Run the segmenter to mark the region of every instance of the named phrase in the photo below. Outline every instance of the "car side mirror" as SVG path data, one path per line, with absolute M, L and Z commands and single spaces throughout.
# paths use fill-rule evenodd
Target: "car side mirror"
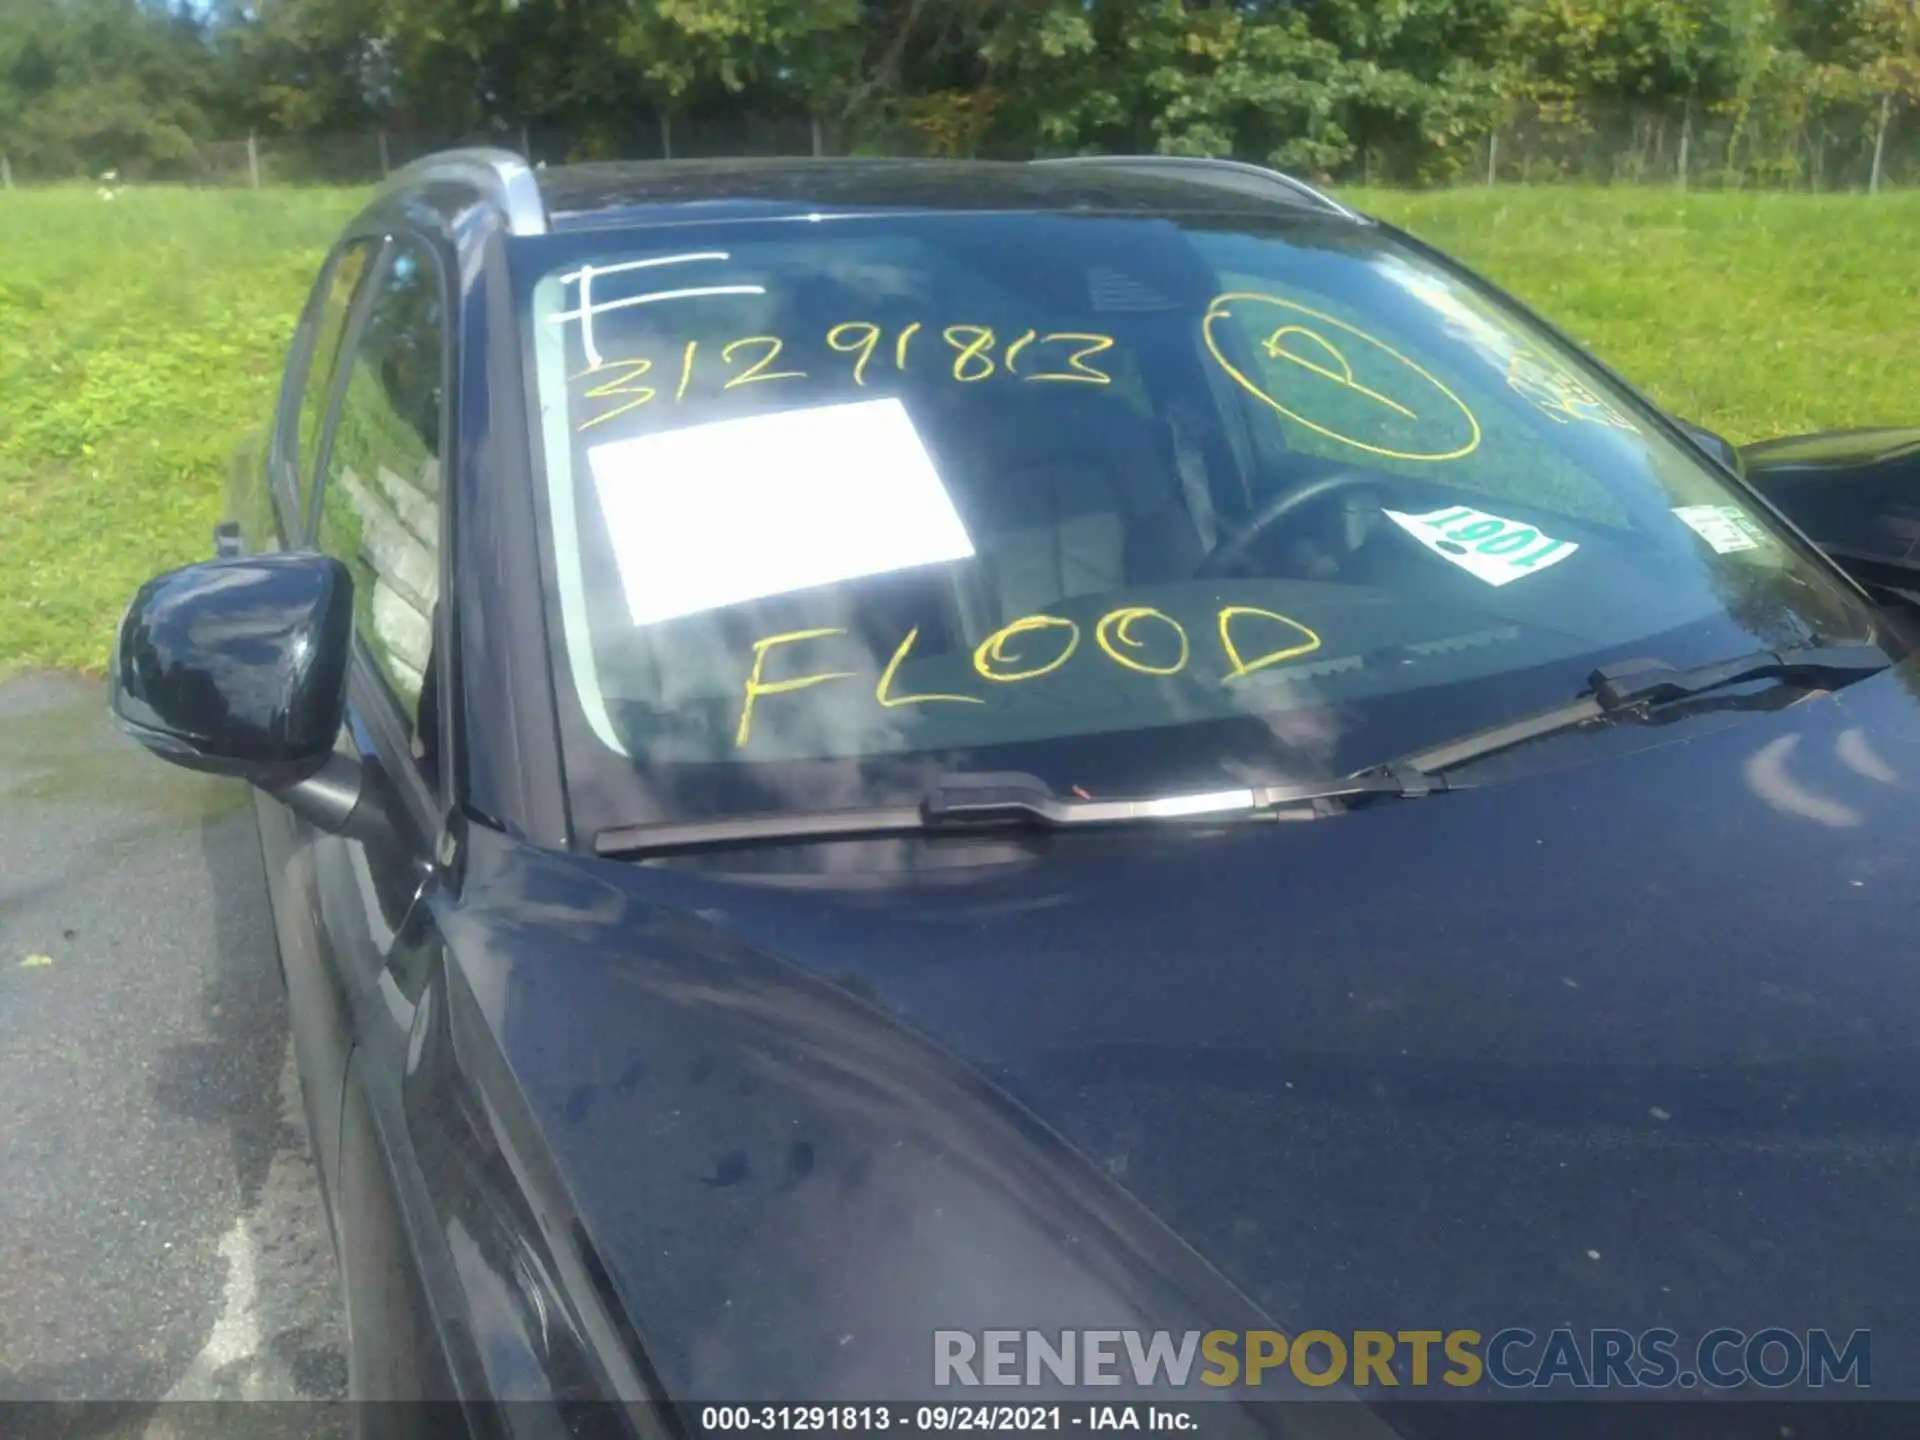
M 1920 591 L 1920 427 L 1829 432 L 1759 442 L 1746 447 L 1744 473 L 1749 484 L 1792 521 L 1833 560 L 1862 584 L 1892 592 L 1909 604 Z
M 184 768 L 248 780 L 328 830 L 348 832 L 361 809 L 361 768 L 355 758 L 335 752 L 345 708 L 353 625 L 352 577 L 340 562 L 323 554 L 301 552 L 218 558 L 167 572 L 142 585 L 123 616 L 109 676 L 109 702 L 119 728 L 156 755 Z
M 1735 474 L 1745 474 L 1740 450 L 1724 437 L 1709 429 L 1684 421 L 1677 421 L 1678 426 L 1698 445 Z

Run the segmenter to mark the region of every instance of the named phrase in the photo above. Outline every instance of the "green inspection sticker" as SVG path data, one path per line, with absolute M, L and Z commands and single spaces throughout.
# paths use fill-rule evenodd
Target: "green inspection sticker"
M 1696 533 L 1719 555 L 1755 549 L 1768 540 L 1764 531 L 1740 506 L 1731 505 L 1698 504 L 1673 508 L 1673 514 Z

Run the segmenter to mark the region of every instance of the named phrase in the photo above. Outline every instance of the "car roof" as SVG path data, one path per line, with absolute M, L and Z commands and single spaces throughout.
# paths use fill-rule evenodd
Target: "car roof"
M 1022 162 L 921 159 L 768 158 L 598 163 L 531 169 L 520 157 L 502 150 L 470 149 L 429 155 L 395 172 L 375 200 L 451 182 L 484 193 L 504 214 L 514 234 L 640 226 L 678 221 L 877 211 L 989 211 L 1293 215 L 1364 224 L 1365 218 L 1294 176 L 1242 162 L 1175 156 L 1105 156 Z
M 1130 164 L 1115 160 L 1025 163 L 951 160 L 853 159 L 710 160 L 577 165 L 535 172 L 541 195 L 554 230 L 656 222 L 665 211 L 694 206 L 715 218 L 764 214 L 882 210 L 966 210 L 1243 213 L 1279 205 L 1292 212 L 1351 216 L 1334 202 L 1289 177 L 1252 167 L 1145 156 Z

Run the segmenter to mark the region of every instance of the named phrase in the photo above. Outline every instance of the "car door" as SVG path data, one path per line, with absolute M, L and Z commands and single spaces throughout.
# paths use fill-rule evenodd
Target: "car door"
M 308 537 L 304 516 L 317 468 L 317 445 L 329 409 L 338 354 L 383 242 L 381 237 L 358 235 L 341 241 L 322 269 L 292 343 L 274 418 L 261 439 L 244 446 L 236 456 L 222 547 L 252 553 L 304 546 Z M 346 1069 L 348 1038 L 344 997 L 329 979 L 318 948 L 316 892 L 304 829 L 287 808 L 259 790 L 252 791 L 288 999 L 289 1021 L 306 1116 L 331 1223 L 338 1166 L 339 1102 Z
M 358 1399 L 414 1400 L 448 1395 L 447 1368 L 426 1296 L 436 1247 L 413 1233 L 408 1217 L 419 1209 L 393 1152 L 405 1140 L 395 1087 L 420 993 L 421 966 L 437 952 L 435 909 L 445 882 L 434 861 L 451 798 L 443 725 L 448 625 L 439 597 L 447 590 L 441 476 L 451 472 L 450 257 L 429 236 L 399 230 L 388 236 L 336 366 L 330 414 L 318 448 L 320 473 L 308 506 L 315 546 L 345 564 L 354 584 L 355 636 L 344 740 L 366 770 L 383 819 L 357 838 L 310 834 L 320 947 L 345 1009 L 350 1047 L 340 1111 L 338 1202 L 341 1267 L 349 1327 L 351 1392 Z

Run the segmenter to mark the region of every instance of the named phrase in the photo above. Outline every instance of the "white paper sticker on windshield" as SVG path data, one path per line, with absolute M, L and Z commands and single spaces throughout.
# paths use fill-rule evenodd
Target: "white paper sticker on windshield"
M 1579 548 L 1576 543 L 1547 536 L 1534 526 L 1467 507 L 1454 507 L 1416 516 L 1386 509 L 1384 513 L 1410 535 L 1445 560 L 1491 585 L 1501 586 L 1564 560 Z
M 1719 555 L 1758 548 L 1762 535 L 1758 528 L 1739 506 L 1699 504 L 1674 508 L 1673 514 L 1693 530 Z
M 972 556 L 974 547 L 905 408 L 896 398 L 752 416 L 635 437 L 594 447 L 587 453 L 633 624 L 642 625 L 826 584 Z

